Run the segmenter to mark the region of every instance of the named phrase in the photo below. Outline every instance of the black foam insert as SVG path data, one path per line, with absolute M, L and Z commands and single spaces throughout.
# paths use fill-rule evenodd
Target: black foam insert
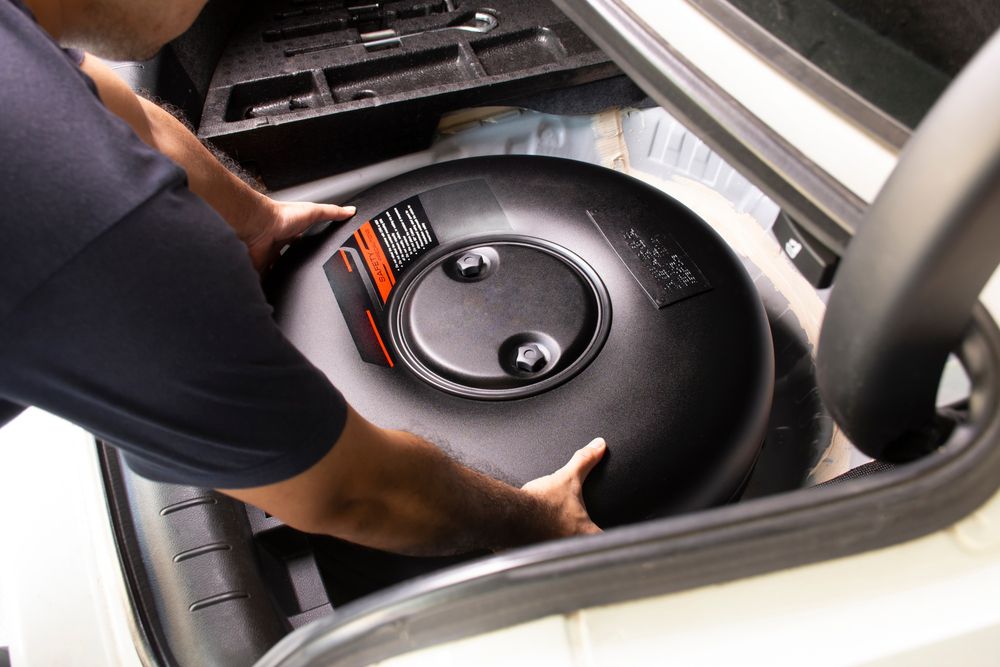
M 910 128 L 915 128 L 957 73 L 1000 25 L 1000 5 L 993 0 L 800 0 L 793 3 L 770 0 L 726 0 L 791 48 L 858 94 Z
M 458 108 L 507 102 L 522 97 L 619 76 L 621 71 L 575 26 L 546 0 L 492 0 L 487 6 L 471 0 L 396 0 L 364 4 L 350 0 L 282 0 L 250 4 L 234 19 L 228 41 L 218 60 L 205 97 L 199 133 L 244 163 L 251 163 L 270 187 L 281 187 L 427 147 L 442 113 Z M 460 28 L 495 23 L 484 33 Z

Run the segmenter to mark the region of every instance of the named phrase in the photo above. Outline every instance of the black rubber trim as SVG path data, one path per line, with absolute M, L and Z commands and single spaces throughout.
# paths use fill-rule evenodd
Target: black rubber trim
M 130 625 L 134 645 L 140 661 L 144 667 L 163 666 L 173 667 L 177 664 L 166 645 L 164 637 L 157 629 L 157 625 L 141 601 L 141 595 L 143 577 L 135 560 L 136 548 L 126 536 L 134 534 L 134 525 L 125 500 L 123 484 L 121 480 L 121 464 L 117 452 L 103 442 L 95 441 L 97 449 L 109 518 L 115 542 L 117 559 L 124 578 L 133 621 Z
M 725 0 L 688 0 L 706 16 L 775 68 L 796 81 L 805 89 L 894 149 L 900 149 L 909 138 L 911 130 L 855 93 L 793 50 Z
M 289 631 L 287 619 L 279 613 L 261 575 L 242 504 L 199 488 L 153 482 L 122 466 L 120 454 L 105 446 L 101 452 L 110 515 L 135 617 L 135 624 L 140 631 L 140 652 L 155 659 L 146 663 L 181 666 L 251 664 Z
M 172 560 L 176 563 L 182 562 L 201 555 L 215 551 L 227 551 L 232 549 L 231 545 L 224 543 L 215 543 L 184 551 L 174 556 Z
M 213 505 L 217 504 L 217 499 L 208 495 L 191 499 L 181 502 L 173 504 L 160 510 L 159 515 L 164 516 L 186 509 L 200 505 Z
M 191 612 L 207 608 L 211 606 L 233 600 L 247 599 L 251 596 L 245 591 L 230 591 L 225 593 L 220 594 L 201 599 L 193 603 L 188 607 Z
M 942 367 L 967 326 L 969 311 L 1000 263 L 1000 88 L 996 84 L 1000 58 L 1000 36 L 993 36 L 965 68 L 922 121 L 868 213 L 866 221 L 840 265 L 822 327 L 817 360 L 818 384 L 823 400 L 850 441 L 872 458 L 893 462 L 911 461 L 935 449 L 946 436 L 950 420 L 934 409 Z
M 957 429 L 946 446 L 930 457 L 872 476 L 755 500 L 733 506 L 611 530 L 601 535 L 550 543 L 506 553 L 400 585 L 341 608 L 336 615 L 310 624 L 285 638 L 257 663 L 258 667 L 298 667 L 335 664 L 341 667 L 369 664 L 424 647 L 578 609 L 664 594 L 775 571 L 889 546 L 943 529 L 980 506 L 1000 488 L 1000 386 L 1000 331 L 984 308 L 977 304 L 972 323 L 959 353 L 972 381 L 970 421 Z
M 663 40 L 626 6 L 617 0 L 555 0 L 556 4 L 594 40 L 638 85 L 741 173 L 745 175 L 834 253 L 842 254 L 868 206 L 864 201 L 815 164 L 723 90 L 668 43 Z

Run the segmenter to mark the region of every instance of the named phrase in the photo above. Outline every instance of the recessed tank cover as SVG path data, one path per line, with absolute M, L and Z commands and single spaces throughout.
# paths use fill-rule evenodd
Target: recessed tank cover
M 438 254 L 418 271 L 412 281 L 402 285 L 389 316 L 391 337 L 402 361 L 432 386 L 464 397 L 484 399 L 510 399 L 528 396 L 548 389 L 578 372 L 598 353 L 610 327 L 610 297 L 594 271 L 567 250 L 539 239 L 501 235 L 484 238 Z

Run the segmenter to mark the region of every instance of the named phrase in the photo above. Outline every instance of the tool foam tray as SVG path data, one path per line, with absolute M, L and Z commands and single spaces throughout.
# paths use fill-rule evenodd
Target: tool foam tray
M 280 187 L 387 157 L 426 148 L 443 112 L 470 106 L 516 103 L 518 98 L 617 76 L 621 73 L 587 37 L 550 3 L 543 0 L 394 0 L 366 4 L 349 0 L 283 0 L 246 4 L 232 21 L 229 38 L 212 75 L 202 112 L 199 135 L 212 141 L 242 162 L 252 164 L 271 187 Z

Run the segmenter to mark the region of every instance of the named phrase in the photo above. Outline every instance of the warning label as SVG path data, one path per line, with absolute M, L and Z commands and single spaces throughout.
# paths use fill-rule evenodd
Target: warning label
M 389 209 L 372 219 L 371 223 L 376 230 L 385 248 L 394 270 L 398 273 L 404 269 L 428 249 L 438 244 L 418 198 L 413 197 Z
M 408 270 L 414 270 L 425 255 L 441 243 L 450 243 L 473 235 L 510 233 L 512 228 L 488 183 L 480 178 L 440 186 L 403 200 L 368 219 L 325 262 L 323 268 L 361 357 L 367 362 L 389 368 L 394 367 L 394 345 L 390 335 L 386 304 L 391 301 L 398 283 L 404 283 Z
M 385 328 L 383 307 L 404 271 L 426 252 L 439 244 L 418 196 L 412 197 L 380 213 L 361 225 L 333 257 L 326 262 L 324 269 L 337 298 L 356 344 L 364 360 L 393 368 L 394 363 L 382 334 Z
M 395 283 L 395 277 L 390 267 L 385 253 L 374 232 L 371 222 L 365 222 L 353 236 L 384 304 Z
M 385 303 L 401 272 L 427 250 L 438 244 L 418 198 L 414 197 L 384 211 L 363 225 L 354 233 L 354 239 L 364 260 L 381 299 Z

